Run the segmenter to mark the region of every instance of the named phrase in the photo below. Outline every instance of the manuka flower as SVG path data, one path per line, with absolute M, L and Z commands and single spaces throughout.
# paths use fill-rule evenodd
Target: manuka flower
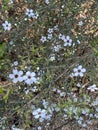
M 88 87 L 87 89 L 91 91 L 92 92 L 96 91 L 97 89 L 98 91 L 98 89 L 94 83 L 93 85 Z
M 72 39 L 68 36 L 66 36 L 64 40 L 64 46 L 71 46 L 72 44 Z
M 36 83 L 37 80 L 35 76 L 35 72 L 31 72 L 29 71 L 25 73 L 27 74 L 23 76 L 23 79 L 26 84 L 30 85 L 34 83 Z
M 12 81 L 13 83 L 22 82 L 23 80 L 23 76 L 22 78 L 23 72 L 24 71 L 18 71 L 17 69 L 13 69 L 13 73 L 11 74 L 9 74 L 9 78 L 13 80 Z
M 10 31 L 11 29 L 11 23 L 8 22 L 8 21 L 4 21 L 6 22 L 2 24 L 3 27 L 6 32 L 6 30 Z
M 77 77 L 78 76 L 83 77 L 83 76 L 86 71 L 86 69 L 81 67 L 83 66 L 81 65 L 77 66 L 79 67 L 73 69 L 74 73 L 73 75 Z

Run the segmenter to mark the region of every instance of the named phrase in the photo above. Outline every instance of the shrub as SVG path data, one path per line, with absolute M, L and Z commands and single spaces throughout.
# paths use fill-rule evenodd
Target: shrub
M 10 129 L 15 130 L 27 129 L 26 130 L 32 129 L 37 130 L 45 129 L 60 130 L 64 125 L 71 124 L 71 129 L 80 129 L 80 127 L 87 129 L 89 125 L 93 126 L 98 123 L 98 98 L 97 94 L 98 90 L 98 73 L 98 45 L 97 41 L 98 33 L 98 16 L 97 12 L 98 10 L 98 6 L 97 1 L 92 0 L 90 1 L 79 0 L 71 1 L 48 0 L 42 1 L 38 0 L 34 1 L 28 0 L 15 1 L 11 0 L 5 0 L 0 3 L 1 8 L 0 11 L 1 20 L 0 33 L 0 61 L 1 59 L 0 68 L 0 112 L 0 125 L 1 129 L 8 130 Z

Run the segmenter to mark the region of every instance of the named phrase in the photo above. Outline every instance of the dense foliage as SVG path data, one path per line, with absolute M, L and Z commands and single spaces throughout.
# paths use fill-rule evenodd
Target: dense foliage
M 71 124 L 69 129 L 78 130 L 81 128 L 87 129 L 90 125 L 91 130 L 93 130 L 98 124 L 98 39 L 98 4 L 97 0 L 39 0 L 1 0 L 0 3 L 0 71 L 0 130 L 48 130 L 57 130 L 65 129 L 70 124 Z

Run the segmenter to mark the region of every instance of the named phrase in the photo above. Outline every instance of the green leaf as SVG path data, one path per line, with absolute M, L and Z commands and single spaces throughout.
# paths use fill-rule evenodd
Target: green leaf
M 3 93 L 3 89 L 4 88 L 0 87 L 0 94 Z
M 7 45 L 6 47 L 6 43 L 0 43 L 0 57 L 1 59 L 4 55 L 6 51 Z
M 6 94 L 5 94 L 3 98 L 5 102 L 6 103 L 7 103 L 10 92 L 9 88 Z

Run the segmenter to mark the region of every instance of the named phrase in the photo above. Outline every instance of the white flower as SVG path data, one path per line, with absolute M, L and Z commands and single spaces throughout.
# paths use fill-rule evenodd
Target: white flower
M 78 24 L 80 26 L 84 25 L 83 24 L 83 21 L 79 21 Z
M 34 11 L 31 9 L 26 9 L 26 13 L 25 14 L 29 17 L 33 17 L 34 15 Z
M 52 39 L 52 34 L 48 34 L 48 38 L 47 36 L 48 39 Z
M 53 88 L 53 90 L 51 91 L 56 92 L 57 90 L 57 88 Z
M 50 120 L 52 116 L 51 114 L 47 114 L 45 118 L 45 120 Z
M 49 121 L 46 125 L 47 126 L 51 125 L 50 124 Z
M 74 73 L 72 73 L 69 75 L 72 79 L 74 77 Z
M 78 122 L 81 126 L 82 124 L 83 118 L 81 116 L 78 120 Z
M 94 114 L 94 117 L 98 119 L 98 114 Z
M 60 108 L 56 106 L 55 109 L 56 112 L 60 111 Z
M 61 92 L 60 95 L 61 97 L 65 97 L 66 95 L 66 93 L 65 92 Z
M 51 114 L 53 114 L 54 108 L 50 106 L 49 108 L 48 106 L 48 112 Z
M 96 109 L 96 112 L 98 112 L 98 106 Z
M 77 87 L 81 87 L 81 84 L 79 83 L 76 84 Z
M 32 83 L 36 83 L 37 80 L 35 76 L 35 72 L 31 72 L 30 71 L 26 72 L 26 74 L 27 75 L 23 76 L 23 79 L 25 82 L 26 83 L 29 85 L 34 84 Z
M 27 95 L 28 94 L 30 90 L 28 89 L 26 90 L 25 88 L 25 94 Z
M 58 25 L 55 25 L 54 28 L 54 30 L 58 30 Z
M 71 46 L 72 44 L 72 40 L 69 36 L 65 36 L 67 37 L 64 39 L 64 46 Z
M 25 18 L 23 19 L 26 21 L 29 19 Z
M 75 102 L 79 101 L 78 100 L 77 96 L 76 98 L 75 96 L 73 100 L 75 101 L 73 102 Z
M 42 41 L 43 44 L 46 40 L 47 41 L 46 37 L 44 36 L 42 36 L 40 40 Z
M 95 99 L 97 100 L 93 101 L 92 106 L 97 106 L 98 104 L 98 98 Z
M 13 65 L 14 63 L 14 66 L 16 66 L 18 65 L 18 61 L 14 61 Z
M 38 17 L 39 16 L 37 12 L 35 14 L 34 11 L 31 9 L 26 9 L 26 13 L 25 14 L 30 18 L 32 18 L 37 19 Z
M 12 125 L 12 129 L 10 130 L 24 130 L 22 129 L 16 128 L 15 125 Z
M 78 39 L 77 42 L 77 44 L 80 44 L 81 43 Z
M 38 67 L 35 69 L 40 70 L 40 68 Z
M 42 119 L 46 118 L 47 111 L 44 109 L 41 110 L 41 116 L 40 114 L 41 118 L 44 118 Z
M 45 109 L 48 107 L 49 103 L 45 101 L 45 98 L 44 100 L 43 98 L 42 103 Z
M 39 119 L 39 122 L 43 122 L 44 120 L 45 118 L 46 120 L 47 112 L 45 109 L 37 108 L 39 109 L 34 110 L 32 113 L 35 119 Z
M 63 109 L 65 113 L 66 112 L 69 111 L 65 108 Z
M 77 66 L 79 67 L 73 69 L 74 73 L 74 76 L 78 77 L 77 76 L 83 77 L 83 76 L 86 71 L 86 69 L 81 67 L 83 66 L 81 65 Z
M 66 39 L 65 35 L 62 35 L 61 38 L 61 40 L 65 41 Z
M 90 118 L 93 118 L 93 114 L 91 112 L 89 115 Z
M 53 61 L 55 60 L 55 55 L 53 54 L 50 55 L 50 60 Z
M 84 123 L 83 122 L 82 127 L 87 127 L 87 125 L 88 124 Z
M 48 33 L 53 33 L 53 29 L 51 28 L 49 28 L 48 31 Z
M 38 90 L 39 89 L 35 86 L 31 89 L 33 92 L 37 92 Z
M 88 109 L 82 109 L 82 114 L 87 115 L 88 115 L 89 111 Z
M 12 81 L 13 83 L 22 82 L 23 80 L 23 76 L 22 78 L 23 72 L 24 71 L 18 71 L 17 69 L 13 69 L 13 73 L 11 74 L 9 74 L 9 78 L 13 80 Z
M 31 16 L 36 19 L 38 18 L 39 14 L 37 12 L 33 14 L 35 15 Z
M 41 130 L 42 130 L 42 127 L 40 126 L 36 129 Z
M 92 123 L 92 121 L 90 120 L 88 120 L 86 121 L 88 125 L 91 125 Z
M 42 112 L 41 108 L 37 108 L 39 109 L 33 111 L 33 113 L 32 113 L 36 120 L 37 119 L 41 116 L 41 110 Z
M 48 4 L 49 4 L 49 0 L 45 0 L 45 3 Z
M 60 94 L 61 92 L 61 90 L 59 89 L 57 89 L 57 93 Z
M 61 32 L 58 36 L 59 39 L 62 39 L 62 35 Z
M 87 89 L 91 91 L 92 92 L 96 91 L 97 89 L 98 91 L 98 89 L 94 83 L 93 85 L 88 87 Z
M 12 45 L 15 43 L 12 41 L 10 41 L 9 44 Z
M 63 118 L 64 117 L 66 120 L 68 118 L 67 115 L 68 114 L 64 114 Z
M 57 45 L 55 46 L 54 47 L 54 51 L 57 52 L 60 50 L 61 46 L 62 45 Z
M 51 110 L 54 111 L 58 112 L 60 110 L 58 106 L 56 105 L 58 104 L 53 103 L 51 106 Z
M 13 2 L 13 0 L 10 0 L 11 5 Z
M 8 31 L 11 30 L 11 23 L 8 22 L 8 21 L 4 21 L 6 22 L 2 24 L 3 27 L 5 31 L 8 30 Z

